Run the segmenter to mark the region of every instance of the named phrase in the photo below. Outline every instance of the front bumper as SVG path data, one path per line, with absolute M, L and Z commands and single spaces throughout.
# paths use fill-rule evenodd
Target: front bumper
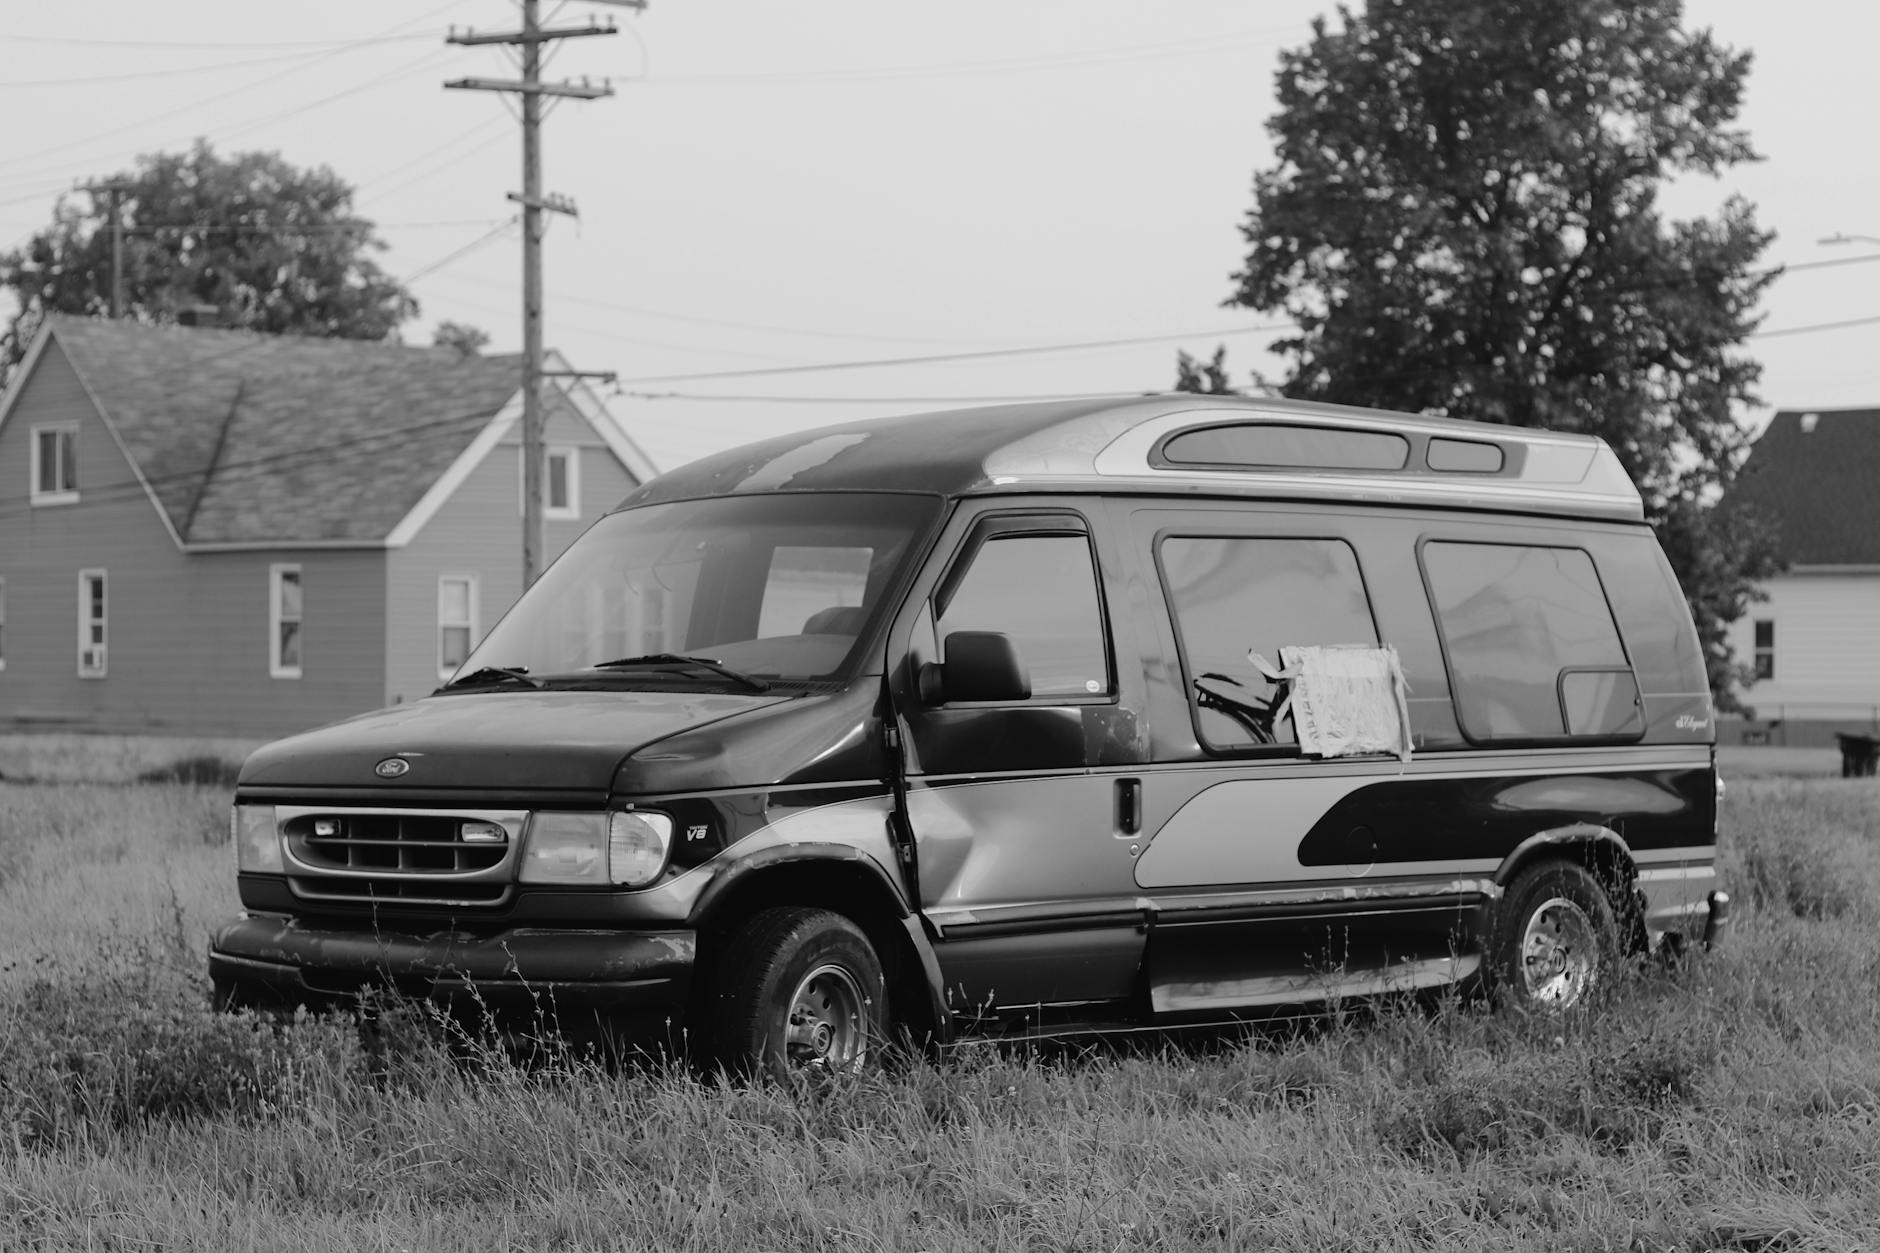
M 592 1019 L 630 1031 L 674 1036 L 682 1026 L 698 945 L 693 931 L 620 931 L 513 929 L 484 937 L 448 932 L 421 935 L 382 930 L 324 930 L 275 915 L 244 914 L 220 929 L 210 941 L 209 968 L 220 1006 L 323 1009 L 351 1003 L 366 989 L 385 989 L 452 1009 L 485 1011 L 501 1019 L 534 1021 L 548 1015 L 569 1026 L 574 1018 Z

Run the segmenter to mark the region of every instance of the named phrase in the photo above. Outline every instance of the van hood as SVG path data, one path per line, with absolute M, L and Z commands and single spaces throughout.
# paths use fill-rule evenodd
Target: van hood
M 623 759 L 656 740 L 790 700 L 791 696 L 680 692 L 558 690 L 546 692 L 505 691 L 432 697 L 370 713 L 266 745 L 248 757 L 239 777 L 239 787 L 346 789 L 383 789 L 394 803 L 399 791 L 466 790 L 544 790 L 608 792 Z M 399 772 L 388 777 L 377 770 L 394 758 L 409 763 Z

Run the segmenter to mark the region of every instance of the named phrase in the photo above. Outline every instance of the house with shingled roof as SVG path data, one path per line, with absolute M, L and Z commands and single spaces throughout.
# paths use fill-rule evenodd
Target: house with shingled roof
M 519 594 L 522 509 L 520 357 L 460 355 L 455 350 L 54 316 L 47 317 L 0 401 L 0 727 L 261 737 L 285 733 L 423 695 L 436 687 Z M 593 392 L 577 379 L 548 389 L 544 493 L 549 557 L 655 470 Z
M 1880 733 L 1880 409 L 1780 411 L 1759 436 L 1725 504 L 1731 509 L 1751 508 L 1774 528 L 1785 572 L 1764 584 L 1767 600 L 1756 603 L 1733 625 L 1732 642 L 1737 658 L 1751 665 L 1756 679 L 1737 694 L 1753 715 L 1736 727 L 1753 739 L 1796 745 L 1833 743 L 1832 732 Z

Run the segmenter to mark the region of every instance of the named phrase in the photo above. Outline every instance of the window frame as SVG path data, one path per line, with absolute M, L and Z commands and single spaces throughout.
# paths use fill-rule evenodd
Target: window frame
M 77 678 L 88 680 L 107 679 L 109 666 L 109 604 L 108 571 L 104 568 L 86 568 L 78 571 L 77 653 Z M 91 585 L 95 579 L 98 589 L 97 602 L 99 606 L 98 616 L 94 619 L 91 615 L 93 600 Z M 95 647 L 100 651 L 96 666 L 87 666 L 87 652 Z M 92 626 L 97 626 L 98 642 L 92 643 Z
M 80 498 L 76 472 L 76 448 L 80 424 L 72 421 L 33 424 L 29 429 L 30 461 L 29 503 L 34 507 L 76 503 Z M 49 434 L 55 436 L 55 448 L 69 448 L 69 453 L 61 453 L 55 463 L 61 482 L 69 480 L 70 486 L 42 487 L 45 465 L 42 449 L 42 438 Z
M 1398 475 L 1412 469 L 1418 449 L 1411 437 L 1399 431 L 1370 427 L 1357 427 L 1306 421 L 1279 421 L 1267 419 L 1230 419 L 1199 423 L 1172 431 L 1157 440 L 1147 460 L 1155 469 L 1241 474 L 1296 474 L 1345 476 Z M 1371 440 L 1377 448 L 1390 441 L 1403 455 L 1391 465 L 1360 465 L 1332 460 L 1297 462 L 1234 461 L 1184 459 L 1171 456 L 1168 450 L 1188 437 L 1220 431 L 1294 431 L 1308 438 L 1315 435 L 1352 436 L 1358 441 Z
M 1773 681 L 1776 677 L 1776 623 L 1774 618 L 1752 619 L 1752 674 L 1754 682 Z M 1762 643 L 1765 628 L 1767 628 L 1767 644 Z
M 302 563 L 271 563 L 268 568 L 269 624 L 269 674 L 271 679 L 298 680 L 304 676 L 305 618 L 306 585 Z M 283 662 L 281 626 L 289 620 L 299 625 L 300 660 L 290 665 Z M 282 590 L 288 573 L 293 575 L 301 596 L 300 612 L 290 619 L 283 611 Z
M 1198 746 L 1210 756 L 1238 759 L 1263 758 L 1290 760 L 1317 760 L 1300 751 L 1297 738 L 1286 744 L 1221 745 L 1210 741 L 1204 726 L 1194 684 L 1197 676 L 1180 621 L 1176 596 L 1169 582 L 1163 558 L 1163 545 L 1170 539 L 1341 543 L 1352 555 L 1377 647 L 1387 645 L 1378 617 L 1376 600 L 1371 591 L 1360 548 L 1350 535 L 1316 529 L 1304 531 L 1265 530 L 1254 534 L 1234 526 L 1210 530 L 1192 523 L 1176 523 L 1156 529 L 1150 540 L 1150 555 L 1183 678 L 1182 691 Z M 1267 659 L 1277 666 L 1282 664 L 1277 654 Z
M 445 661 L 444 634 L 446 629 L 468 629 L 468 639 L 464 654 L 465 661 L 477 645 L 480 590 L 480 576 L 475 572 L 440 572 L 437 577 L 436 624 L 436 663 L 440 680 L 448 680 L 460 668 L 462 663 L 450 664 Z M 445 617 L 444 588 L 449 582 L 460 582 L 466 585 L 466 620 L 462 622 L 446 622 Z
M 1643 707 L 1644 689 L 1638 678 L 1637 668 L 1595 554 L 1583 545 L 1433 534 L 1420 536 L 1415 546 L 1417 568 L 1438 642 L 1456 725 L 1465 742 L 1473 747 L 1491 750 L 1536 746 L 1587 747 L 1637 743 L 1643 739 L 1650 727 Z M 1427 566 L 1426 549 L 1430 543 L 1577 552 L 1587 558 L 1624 665 L 1571 664 L 1558 667 L 1549 686 L 1553 690 L 1562 732 L 1557 735 L 1483 736 L 1470 728 L 1459 692 L 1450 641 Z M 1569 720 L 1562 693 L 1562 675 L 1572 671 L 1618 672 L 1622 670 L 1632 675 L 1634 690 L 1639 696 L 1641 713 L 1637 731 L 1604 735 L 1573 735 L 1567 732 Z
M 940 633 L 941 603 L 950 603 L 986 544 L 1010 536 L 1082 538 L 1088 553 L 1098 613 L 1098 626 L 1107 675 L 1107 690 L 1100 692 L 1038 694 L 1016 701 L 948 701 L 945 708 L 963 710 L 1116 705 L 1120 702 L 1122 681 L 1117 664 L 1113 625 L 1101 562 L 1091 525 L 1083 514 L 1068 510 L 985 513 L 976 518 L 922 599 L 912 619 L 915 631 L 924 623 L 930 629 L 935 659 L 943 658 L 944 641 Z M 925 652 L 917 644 L 909 650 L 911 656 Z

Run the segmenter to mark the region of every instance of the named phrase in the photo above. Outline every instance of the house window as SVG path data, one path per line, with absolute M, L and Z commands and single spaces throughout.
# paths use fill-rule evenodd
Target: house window
M 544 454 L 543 512 L 545 518 L 572 519 L 579 517 L 579 496 L 578 483 L 579 449 L 571 446 L 547 448 Z
M 547 519 L 570 520 L 577 519 L 580 513 L 579 472 L 579 446 L 548 446 L 543 449 L 541 498 L 543 517 Z M 519 512 L 526 512 L 526 449 L 519 448 L 518 472 Z
M 477 581 L 475 575 L 442 575 L 438 583 L 438 666 L 440 678 L 449 678 L 462 665 L 474 644 L 476 635 Z
M 303 617 L 302 580 L 301 567 L 297 565 L 271 565 L 269 572 L 270 629 L 270 675 L 275 678 L 296 679 L 302 677 Z
M 106 571 L 99 569 L 79 571 L 78 598 L 78 673 L 79 678 L 104 678 L 107 673 L 107 602 Z
M 1775 676 L 1775 622 L 1770 619 L 1757 619 L 1753 623 L 1754 637 L 1754 677 L 1757 681 L 1772 680 Z
M 34 426 L 31 431 L 31 504 L 36 506 L 76 502 L 78 498 L 75 449 L 78 426 L 69 424 Z

